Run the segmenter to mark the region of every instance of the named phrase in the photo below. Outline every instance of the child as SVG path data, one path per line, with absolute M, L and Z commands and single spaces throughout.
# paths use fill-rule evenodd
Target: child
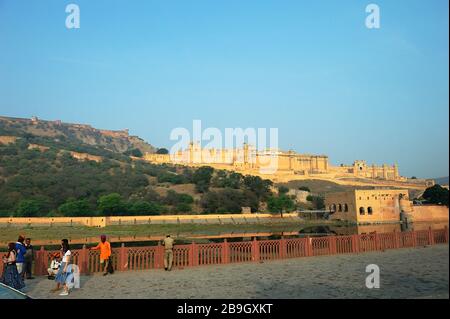
M 61 264 L 58 260 L 57 258 L 59 257 L 58 254 L 54 254 L 51 256 L 51 260 L 50 267 L 47 269 L 48 273 L 48 279 L 53 280 L 58 272 L 59 268 Z

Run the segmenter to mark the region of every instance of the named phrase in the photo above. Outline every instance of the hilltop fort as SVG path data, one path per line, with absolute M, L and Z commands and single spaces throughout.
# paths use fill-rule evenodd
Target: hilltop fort
M 241 148 L 227 149 L 204 149 L 197 143 L 191 142 L 187 149 L 180 150 L 174 154 L 156 154 L 156 148 L 137 136 L 131 136 L 128 129 L 116 130 L 109 130 L 97 129 L 88 124 L 66 123 L 59 120 L 48 121 L 33 117 L 29 119 L 5 117 L 0 117 L 0 142 L 8 143 L 12 142 L 19 136 L 33 135 L 55 139 L 68 138 L 90 145 L 99 146 L 113 152 L 131 155 L 130 150 L 139 150 L 142 157 L 131 156 L 135 160 L 143 160 L 155 164 L 174 164 L 194 167 L 205 166 L 238 172 L 242 174 L 260 176 L 278 183 L 284 183 L 297 180 L 324 180 L 343 185 L 391 187 L 398 187 L 422 190 L 435 184 L 433 180 L 409 178 L 400 175 L 398 164 L 369 164 L 363 160 L 356 160 L 351 164 L 332 165 L 327 155 L 300 154 L 293 151 L 285 151 L 277 149 L 256 150 L 252 145 L 244 144 Z M 81 159 L 100 161 L 101 157 L 94 157 L 88 154 L 72 152 L 72 156 Z M 269 173 L 263 173 L 264 168 L 269 164 L 275 165 L 275 169 Z M 39 144 L 33 148 L 41 148 Z
M 203 166 L 207 165 L 217 169 L 223 169 L 235 171 L 242 174 L 261 175 L 276 182 L 286 182 L 294 180 L 311 179 L 320 179 L 332 181 L 341 184 L 387 186 L 396 186 L 410 188 L 423 188 L 434 185 L 434 181 L 422 179 L 412 179 L 400 176 L 398 164 L 369 165 L 363 160 L 356 160 L 350 165 L 343 165 L 335 166 L 330 163 L 327 155 L 299 154 L 293 151 L 286 151 L 270 149 L 259 151 L 247 144 L 235 149 L 202 149 L 198 143 L 191 142 L 186 150 L 180 150 L 174 154 L 162 154 L 146 153 L 143 158 L 152 163 L 168 163 L 192 166 Z M 268 174 L 262 174 L 263 168 L 268 165 L 275 165 L 277 169 Z

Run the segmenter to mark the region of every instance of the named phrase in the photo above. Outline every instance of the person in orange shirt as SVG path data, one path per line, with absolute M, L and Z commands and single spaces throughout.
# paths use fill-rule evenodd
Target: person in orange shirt
M 108 273 L 108 268 L 110 261 L 111 252 L 111 248 L 110 244 L 106 239 L 106 235 L 101 235 L 101 242 L 95 247 L 89 248 L 92 250 L 100 250 L 100 263 L 103 267 L 104 264 L 104 274 L 102 275 L 106 276 Z

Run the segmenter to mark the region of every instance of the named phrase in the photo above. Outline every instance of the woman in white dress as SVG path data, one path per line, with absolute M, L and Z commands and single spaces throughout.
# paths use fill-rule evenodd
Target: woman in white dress
M 57 274 L 55 280 L 57 284 L 56 288 L 51 291 L 57 292 L 56 291 L 60 290 L 61 284 L 63 287 L 63 292 L 60 293 L 61 296 L 67 296 L 69 293 L 69 289 L 66 282 L 68 274 L 67 270 L 70 263 L 71 255 L 69 244 L 67 239 L 63 239 L 61 243 L 61 251 L 62 261 Z

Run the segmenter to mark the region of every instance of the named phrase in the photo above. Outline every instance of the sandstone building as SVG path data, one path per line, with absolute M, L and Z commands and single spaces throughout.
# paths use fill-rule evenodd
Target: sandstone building
M 408 190 L 353 190 L 353 191 L 333 193 L 326 195 L 325 204 L 328 209 L 333 212 L 331 218 L 336 220 L 346 220 L 354 222 L 372 222 L 376 221 L 391 222 L 400 222 L 401 203 L 406 206 L 408 202 Z
M 326 195 L 325 202 L 326 207 L 331 213 L 331 220 L 343 220 L 358 223 L 373 223 L 400 222 L 402 219 L 409 222 L 428 221 L 448 221 L 449 217 L 449 212 L 448 207 L 444 206 L 430 205 L 423 205 L 415 206 L 409 198 L 408 190 L 402 189 L 375 189 L 373 190 L 355 190 L 344 192 L 331 193 Z

